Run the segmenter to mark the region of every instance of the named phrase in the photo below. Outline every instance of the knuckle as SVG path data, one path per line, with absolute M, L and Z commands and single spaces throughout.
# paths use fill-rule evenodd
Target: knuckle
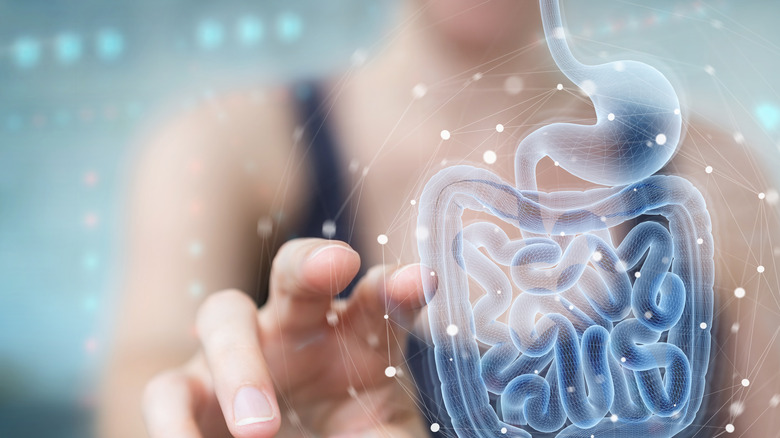
M 156 375 L 145 385 L 142 398 L 142 404 L 145 411 L 159 400 L 168 398 L 172 395 L 183 390 L 186 386 L 186 378 L 180 370 L 167 370 Z
M 204 301 L 199 308 L 196 317 L 196 325 L 199 335 L 207 333 L 214 329 L 215 325 L 219 325 L 219 322 L 233 315 L 240 310 L 247 309 L 254 312 L 255 308 L 255 302 L 245 293 L 236 289 L 227 289 L 210 295 Z

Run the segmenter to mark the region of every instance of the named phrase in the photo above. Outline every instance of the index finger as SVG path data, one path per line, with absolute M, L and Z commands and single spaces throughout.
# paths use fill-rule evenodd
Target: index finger
M 333 297 L 346 288 L 358 272 L 360 265 L 360 257 L 349 245 L 343 242 L 320 239 L 297 239 L 288 242 L 280 249 L 272 265 L 268 303 L 261 311 L 261 319 L 265 324 L 272 321 L 287 329 L 303 329 L 324 323 L 326 311 L 331 307 Z

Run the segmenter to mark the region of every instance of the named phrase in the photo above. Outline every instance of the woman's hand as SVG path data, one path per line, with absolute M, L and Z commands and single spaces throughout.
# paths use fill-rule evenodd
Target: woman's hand
M 372 268 L 358 283 L 349 299 L 333 301 L 333 297 L 347 286 L 359 270 L 359 255 L 344 243 L 317 239 L 298 239 L 283 245 L 273 263 L 268 303 L 258 311 L 252 300 L 242 292 L 226 291 L 213 294 L 202 305 L 197 316 L 197 330 L 202 350 L 183 367 L 162 373 L 147 385 L 143 405 L 148 429 L 152 438 L 231 436 L 243 438 L 319 436 L 400 436 L 421 437 L 425 433 L 415 401 L 415 388 L 398 377 L 388 378 L 385 374 L 386 367 L 402 365 L 408 326 L 423 303 L 423 288 L 419 265 L 411 265 L 393 272 L 383 267 Z

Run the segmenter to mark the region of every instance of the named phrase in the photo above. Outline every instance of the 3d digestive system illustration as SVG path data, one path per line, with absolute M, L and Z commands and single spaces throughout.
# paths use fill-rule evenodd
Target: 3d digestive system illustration
M 710 356 L 714 270 L 711 222 L 702 196 L 689 181 L 674 175 L 655 175 L 673 156 L 681 139 L 682 121 L 678 97 L 668 80 L 657 69 L 634 60 L 586 66 L 574 58 L 568 46 L 558 0 L 540 0 L 546 41 L 558 68 L 592 100 L 598 122 L 593 125 L 554 123 L 536 130 L 521 141 L 515 155 L 515 184 L 506 182 L 488 170 L 465 165 L 444 168 L 427 183 L 420 201 L 418 227 L 427 230 L 427 238 L 417 240 L 422 264 L 431 268 L 438 278 L 438 287 L 426 291 L 436 366 L 446 410 L 459 437 L 529 437 L 544 434 L 560 437 L 673 437 L 690 426 L 702 405 Z M 600 186 L 586 191 L 538 192 L 535 166 L 547 156 L 572 175 Z M 653 215 L 663 220 L 638 222 L 619 243 L 612 232 L 642 215 Z M 497 220 L 463 224 L 463 212 L 470 209 Z M 522 236 L 514 240 L 498 224 L 503 222 Z

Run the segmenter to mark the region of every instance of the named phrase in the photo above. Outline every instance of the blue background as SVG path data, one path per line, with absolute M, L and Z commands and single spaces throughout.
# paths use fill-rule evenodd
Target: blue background
M 121 270 L 122 207 L 130 175 L 126 163 L 141 133 L 155 120 L 224 91 L 275 84 L 331 73 L 348 64 L 355 50 L 367 50 L 395 16 L 391 2 L 383 0 L 280 1 L 208 1 L 0 0 L 0 280 L 0 436 L 88 437 L 97 379 L 110 341 Z M 773 18 L 780 16 L 780 3 L 767 1 L 591 1 L 564 3 L 576 50 L 585 59 L 637 57 L 661 66 L 683 90 L 690 111 L 744 136 L 769 162 L 777 165 L 780 123 L 780 94 L 773 79 L 780 65 L 780 34 Z

